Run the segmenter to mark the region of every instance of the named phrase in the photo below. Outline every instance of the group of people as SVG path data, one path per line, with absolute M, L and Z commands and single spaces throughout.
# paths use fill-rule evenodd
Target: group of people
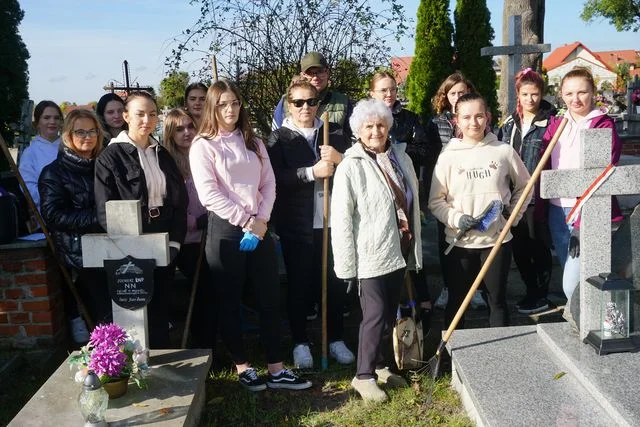
M 110 200 L 141 200 L 144 232 L 168 232 L 171 264 L 154 271 L 154 296 L 149 306 L 150 345 L 155 348 L 169 347 L 168 308 L 176 265 L 191 281 L 198 275 L 198 294 L 191 336 L 195 347 L 214 348 L 218 331 L 235 365 L 240 384 L 252 391 L 274 388 L 301 390 L 312 384 L 283 365 L 278 256 L 274 239 L 278 237 L 287 274 L 286 308 L 293 345 L 293 363 L 296 368 L 312 368 L 314 364 L 306 321 L 307 309 L 319 295 L 322 261 L 324 198 L 330 197 L 330 233 L 327 282 L 327 329 L 330 356 L 341 364 L 357 363 L 352 386 L 365 400 L 384 401 L 388 397 L 378 384 L 407 385 L 386 358 L 405 280 L 412 279 L 423 316 L 433 308 L 422 266 L 422 238 L 437 239 L 446 295 L 445 324 L 450 324 L 560 122 L 555 109 L 543 99 L 544 83 L 539 73 L 527 68 L 516 75 L 517 108 L 495 135 L 486 102 L 469 80 L 458 72 L 446 78 L 433 98 L 435 116 L 428 123 L 399 104 L 395 77 L 387 72 L 375 72 L 370 83 L 370 97 L 353 105 L 346 96 L 328 88 L 330 69 L 321 53 L 311 52 L 302 59 L 300 71 L 275 109 L 272 133 L 265 142 L 256 136 L 250 122 L 247 101 L 232 82 L 220 79 L 209 87 L 197 82 L 185 89 L 185 109 L 175 108 L 165 117 L 162 143 L 152 136 L 159 119 L 156 100 L 147 92 L 133 92 L 124 100 L 111 93 L 101 98 L 96 111 L 74 110 L 64 118 L 58 106 L 49 100 L 37 104 L 33 115 L 38 134 L 20 158 L 20 170 L 55 239 L 61 257 L 72 270 L 76 284 L 94 321 L 108 321 L 111 307 L 103 271 L 82 268 L 80 235 L 106 229 L 105 203 Z M 576 262 L 579 252 L 579 223 L 566 225 L 565 218 L 575 199 L 544 200 L 530 193 L 486 275 L 478 298 L 490 308 L 489 326 L 508 326 L 507 279 L 512 253 L 528 290 L 518 309 L 530 313 L 546 309 L 551 267 L 551 244 L 564 268 L 564 290 L 569 298 L 577 283 Z M 578 167 L 579 130 L 591 127 L 612 128 L 613 164 L 620 156 L 620 145 L 611 119 L 594 106 L 596 87 L 588 69 L 573 69 L 563 79 L 559 88 L 569 121 L 546 167 L 557 169 Z M 260 334 L 267 358 L 267 378 L 261 378 L 250 363 L 243 339 L 242 306 L 244 291 L 250 285 L 260 317 Z M 347 291 L 353 287 L 358 293 L 362 314 L 355 357 L 343 338 L 343 308 Z M 72 299 L 66 306 L 78 342 L 89 337 Z M 438 236 L 423 236 L 421 215 L 429 211 L 438 221 Z M 502 213 L 486 224 L 481 216 L 491 204 L 502 206 Z M 329 117 L 327 141 L 320 115 L 326 111 Z M 196 262 L 204 238 L 204 263 Z M 324 180 L 329 180 L 329 194 L 325 194 Z

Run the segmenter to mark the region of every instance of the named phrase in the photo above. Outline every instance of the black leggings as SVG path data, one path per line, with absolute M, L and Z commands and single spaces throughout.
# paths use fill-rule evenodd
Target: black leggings
M 249 362 L 243 340 L 241 310 L 243 290 L 246 282 L 250 282 L 256 294 L 255 298 L 260 316 L 261 339 L 266 350 L 268 364 L 281 362 L 281 338 L 279 304 L 280 298 L 280 290 L 278 266 L 275 247 L 269 233 L 265 234 L 264 238 L 253 252 L 243 252 L 239 250 L 239 244 L 244 234 L 241 227 L 235 226 L 209 211 L 208 234 L 206 249 L 206 255 L 219 303 L 219 326 L 223 342 L 231 354 L 233 362 L 237 365 Z
M 543 299 L 547 297 L 551 275 L 552 265 L 552 257 L 551 252 L 542 240 L 530 238 L 529 228 L 525 216 L 520 221 L 517 226 L 510 228 L 513 235 L 512 243 L 513 247 L 513 257 L 522 278 L 526 286 L 527 297 L 534 298 Z
M 493 247 L 478 249 L 468 249 L 455 246 L 445 258 L 445 267 L 451 280 L 449 284 L 449 297 L 445 312 L 445 327 L 448 327 L 466 296 L 472 284 Z M 489 322 L 491 327 L 508 326 L 508 313 L 506 299 L 506 288 L 511 259 L 511 241 L 502 245 L 484 278 L 483 282 L 486 287 L 488 303 L 490 312 Z M 459 328 L 464 328 L 464 316 L 460 319 Z
M 359 280 L 359 295 L 363 318 L 360 324 L 357 358 L 357 378 L 362 379 L 376 378 L 375 369 L 386 367 L 385 360 L 390 359 L 392 344 L 392 333 L 395 322 L 402 288 L 405 268 L 404 268 L 382 276 Z

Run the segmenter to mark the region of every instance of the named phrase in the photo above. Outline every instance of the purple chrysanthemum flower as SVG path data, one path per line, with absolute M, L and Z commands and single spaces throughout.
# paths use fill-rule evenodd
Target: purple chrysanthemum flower
M 104 375 L 111 377 L 119 377 L 126 365 L 127 359 L 127 355 L 121 351 L 120 346 L 109 346 L 103 345 L 94 349 L 91 354 L 91 358 L 88 367 L 101 377 Z
M 118 325 L 114 323 L 104 324 L 96 326 L 92 332 L 90 338 L 90 345 L 95 348 L 106 346 L 118 348 L 120 345 L 124 344 L 127 338 L 126 332 Z

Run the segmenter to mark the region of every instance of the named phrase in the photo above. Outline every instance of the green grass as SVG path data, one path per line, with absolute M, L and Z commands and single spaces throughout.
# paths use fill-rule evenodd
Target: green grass
M 310 390 L 299 391 L 269 390 L 258 393 L 247 391 L 238 384 L 235 369 L 224 369 L 212 373 L 207 383 L 207 400 L 201 420 L 202 426 L 395 426 L 431 426 L 436 425 L 459 426 L 474 426 L 471 420 L 466 417 L 458 396 L 449 385 L 451 377 L 445 376 L 435 382 L 423 374 L 409 387 L 402 389 L 386 389 L 390 399 L 387 403 L 366 403 L 351 389 L 350 382 L 354 374 L 354 366 L 333 365 L 325 372 L 308 372 L 304 375 L 315 384 Z

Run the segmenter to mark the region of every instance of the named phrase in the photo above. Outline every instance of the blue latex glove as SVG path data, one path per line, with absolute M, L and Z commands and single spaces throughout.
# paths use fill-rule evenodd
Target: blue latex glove
M 240 251 L 245 251 L 249 252 L 255 250 L 259 242 L 259 238 L 247 230 L 240 242 Z

